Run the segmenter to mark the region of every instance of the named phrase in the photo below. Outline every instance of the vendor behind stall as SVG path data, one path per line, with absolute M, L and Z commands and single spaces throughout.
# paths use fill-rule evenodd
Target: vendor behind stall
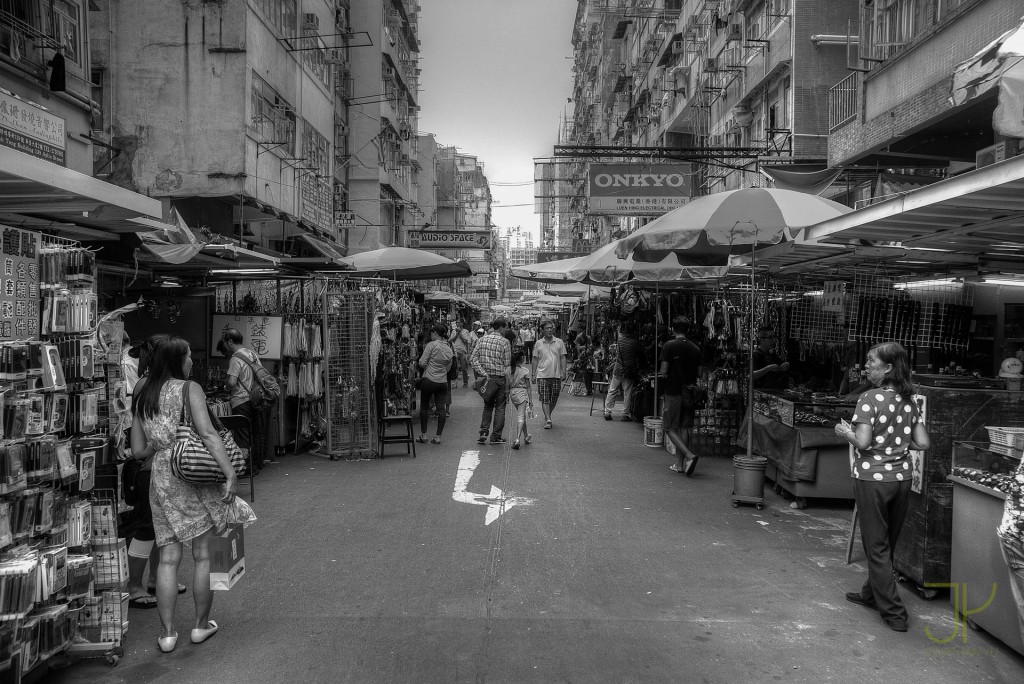
M 775 353 L 776 343 L 774 330 L 769 327 L 761 327 L 758 332 L 758 345 L 753 354 L 753 388 L 758 389 L 783 389 L 788 388 L 790 363 L 784 361 Z

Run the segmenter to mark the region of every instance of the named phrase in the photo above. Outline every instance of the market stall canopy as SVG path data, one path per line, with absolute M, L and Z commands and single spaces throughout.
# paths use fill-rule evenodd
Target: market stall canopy
M 570 284 L 560 284 L 550 285 L 544 288 L 544 293 L 548 295 L 563 297 L 580 297 L 584 302 L 592 300 L 609 298 L 610 294 L 611 288 L 607 287 L 588 285 L 581 283 L 574 283 Z
M 599 285 L 608 285 L 621 284 L 635 280 L 647 283 L 662 282 L 691 281 L 695 278 L 723 275 L 728 271 L 727 265 L 711 273 L 705 268 L 693 268 L 682 266 L 675 254 L 669 254 L 659 261 L 651 263 L 634 260 L 631 255 L 621 259 L 616 253 L 621 241 L 615 241 L 600 248 L 590 255 L 580 258 L 575 266 L 568 270 L 568 274 L 571 279 L 584 284 Z
M 464 261 L 454 261 L 432 252 L 401 247 L 386 247 L 379 249 L 360 253 L 340 259 L 341 263 L 352 268 L 345 275 L 355 277 L 379 277 L 397 280 L 414 280 L 469 277 L 473 274 L 468 264 Z
M 894 263 L 893 269 L 928 266 L 932 272 L 955 274 L 958 268 L 966 275 L 1005 272 L 1024 274 L 1024 156 L 1019 156 L 908 192 L 899 196 L 817 224 L 807 229 L 806 237 L 811 240 L 849 245 L 853 251 L 886 253 L 907 255 Z M 922 264 L 925 254 L 932 258 Z
M 46 228 L 69 238 L 91 240 L 117 239 L 117 233 L 135 233 L 149 229 L 132 221 L 137 218 L 159 219 L 164 215 L 159 201 L 4 146 L 0 157 L 0 221 L 35 229 Z
M 755 247 L 768 246 L 792 239 L 802 228 L 848 213 L 851 209 L 840 204 L 814 195 L 785 190 L 758 188 L 748 188 L 705 195 L 667 213 L 619 241 L 615 254 L 623 258 L 631 257 L 638 261 L 659 262 L 674 252 L 681 266 L 691 268 L 691 274 L 701 273 L 706 277 L 719 276 L 727 274 L 730 254 L 750 253 Z
M 546 283 L 564 283 L 572 280 L 568 275 L 568 271 L 577 265 L 581 257 L 557 260 L 512 267 L 509 273 L 514 277 L 535 282 Z
M 288 251 L 301 253 L 305 256 L 290 256 L 282 258 L 282 262 L 291 265 L 304 267 L 313 270 L 347 270 L 348 268 L 342 261 L 346 256 L 343 246 L 337 246 L 315 236 L 305 233 L 300 233 L 290 238 Z
M 958 65 L 954 70 L 950 103 L 957 107 L 976 99 L 998 86 L 998 103 L 992 118 L 993 129 L 997 134 L 1014 138 L 1024 138 L 1024 117 L 1020 116 L 1024 108 L 1024 24 L 1003 34 L 972 57 Z
M 454 293 L 439 291 L 433 291 L 424 294 L 424 301 L 426 304 L 443 305 L 458 304 L 463 306 L 476 308 L 476 306 L 462 297 Z
M 489 310 L 494 313 L 508 313 L 514 311 L 514 307 L 513 306 L 497 304 L 489 307 Z

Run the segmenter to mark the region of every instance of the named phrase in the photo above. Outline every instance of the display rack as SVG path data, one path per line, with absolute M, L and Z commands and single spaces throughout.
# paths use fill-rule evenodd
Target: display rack
M 371 345 L 371 333 L 374 324 L 373 311 L 374 293 L 367 291 L 349 289 L 344 282 L 331 280 L 323 291 L 322 324 L 324 332 L 324 356 L 325 370 L 324 391 L 327 426 L 326 454 L 333 460 L 340 458 L 362 458 L 370 456 L 373 437 L 371 433 L 374 405 L 372 391 L 371 368 L 375 368 L 380 352 L 379 340 Z

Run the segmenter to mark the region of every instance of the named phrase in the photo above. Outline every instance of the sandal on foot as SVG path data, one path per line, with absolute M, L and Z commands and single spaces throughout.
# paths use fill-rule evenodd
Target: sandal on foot
M 553 427 L 552 421 L 548 420 L 544 425 L 544 429 L 552 429 Z
M 218 626 L 216 622 L 212 620 L 208 620 L 209 627 L 205 629 L 197 628 L 192 629 L 191 634 L 191 640 L 193 644 L 199 644 L 211 637 L 217 632 Z
M 526 444 L 530 444 L 532 437 L 532 435 L 527 435 L 524 439 L 524 443 Z
M 426 444 L 428 441 L 426 437 L 421 435 L 415 438 L 415 441 L 418 443 Z
M 172 652 L 175 649 L 178 637 L 178 633 L 176 631 L 172 636 L 162 637 L 158 637 L 158 645 L 161 652 L 166 653 Z
M 131 607 L 143 609 L 151 609 L 157 607 L 157 599 L 153 596 L 147 593 L 129 597 L 129 606 Z
M 435 436 L 430 440 L 432 444 L 438 445 L 441 444 L 441 440 L 439 436 Z
M 680 474 L 685 474 L 685 469 L 681 467 L 676 464 L 672 464 L 669 469 Z
M 519 440 L 515 440 L 512 445 L 512 449 L 516 450 L 520 449 L 520 442 Z

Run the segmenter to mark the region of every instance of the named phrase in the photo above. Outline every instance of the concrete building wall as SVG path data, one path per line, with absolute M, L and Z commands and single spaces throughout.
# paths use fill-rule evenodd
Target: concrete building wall
M 213 187 L 224 193 L 240 191 L 244 164 L 244 118 L 246 106 L 246 1 L 235 0 L 191 6 L 178 3 L 129 3 L 111 0 L 107 3 L 110 27 L 111 115 L 112 143 L 123 151 L 114 161 L 111 182 L 157 197 L 184 196 L 209 193 Z

